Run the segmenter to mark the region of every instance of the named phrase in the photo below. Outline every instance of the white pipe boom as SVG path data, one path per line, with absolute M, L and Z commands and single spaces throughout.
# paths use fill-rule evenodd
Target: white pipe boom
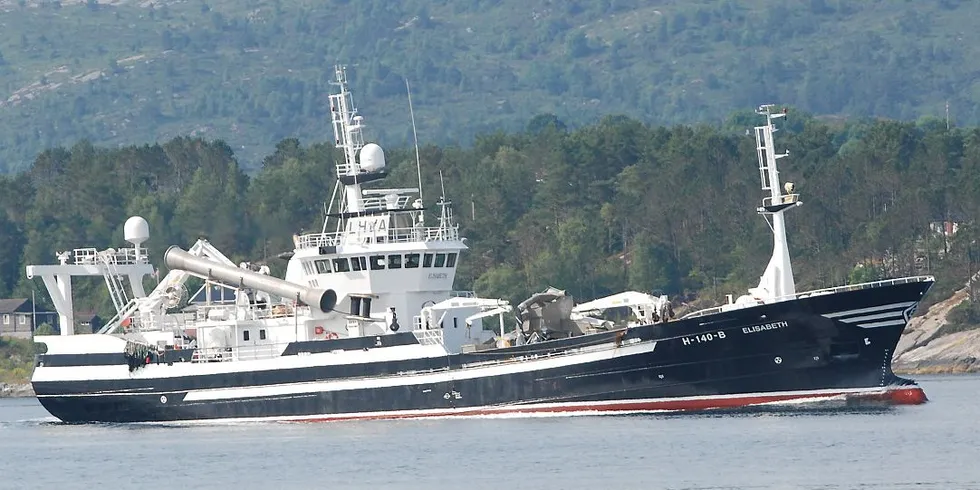
M 331 312 L 337 303 L 337 293 L 331 289 L 316 289 L 299 285 L 277 278 L 195 256 L 181 249 L 177 246 L 171 246 L 164 255 L 164 261 L 168 268 L 188 271 L 200 276 L 213 278 L 232 286 L 248 287 L 273 294 L 285 298 L 295 299 L 305 304 L 319 308 L 323 312 Z

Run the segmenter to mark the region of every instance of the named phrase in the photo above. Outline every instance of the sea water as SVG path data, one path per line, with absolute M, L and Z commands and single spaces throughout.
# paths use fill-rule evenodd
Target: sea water
M 980 489 L 980 375 L 916 377 L 931 400 L 925 405 L 867 409 L 801 407 L 787 411 L 741 413 L 737 412 L 667 415 L 490 417 L 315 423 L 125 424 L 64 425 L 49 416 L 35 399 L 0 399 L 0 489 L 142 488 L 279 489 L 510 489 L 716 489 L 741 488 L 810 489 Z

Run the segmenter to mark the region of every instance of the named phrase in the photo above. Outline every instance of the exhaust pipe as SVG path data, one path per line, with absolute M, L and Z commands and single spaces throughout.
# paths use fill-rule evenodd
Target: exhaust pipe
M 216 262 L 190 254 L 177 246 L 171 246 L 164 255 L 164 261 L 168 268 L 186 271 L 202 276 L 214 278 L 231 286 L 236 285 L 248 287 L 286 298 L 297 299 L 305 304 L 319 308 L 323 312 L 331 312 L 337 303 L 337 293 L 331 289 L 316 289 L 299 285 L 267 275 L 257 273 L 244 269 Z

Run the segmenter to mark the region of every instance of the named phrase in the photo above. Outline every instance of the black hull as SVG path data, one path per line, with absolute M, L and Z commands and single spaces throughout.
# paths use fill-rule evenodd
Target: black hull
M 893 351 L 912 312 L 930 286 L 931 280 L 823 295 L 617 331 L 482 352 L 396 360 L 185 376 L 167 376 L 167 359 L 160 359 L 153 377 L 130 376 L 124 379 L 34 380 L 34 390 L 49 413 L 66 422 L 137 422 L 251 418 L 322 419 L 480 414 L 513 411 L 618 410 L 681 410 L 738 406 L 816 396 L 849 395 L 891 397 L 895 392 L 907 402 L 924 401 L 913 382 L 893 375 L 890 365 Z M 80 354 L 75 356 L 52 356 L 46 365 L 118 368 L 122 361 L 111 355 Z M 281 360 L 311 347 L 299 344 L 287 349 Z M 387 349 L 390 339 L 374 350 Z M 317 346 L 343 341 L 319 341 Z

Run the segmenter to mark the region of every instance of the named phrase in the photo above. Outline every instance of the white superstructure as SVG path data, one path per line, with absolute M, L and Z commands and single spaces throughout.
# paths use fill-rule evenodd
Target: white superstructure
M 127 241 L 133 244 L 133 248 L 108 249 L 100 251 L 94 248 L 84 248 L 57 253 L 59 265 L 27 265 L 26 270 L 27 278 L 41 277 L 59 315 L 59 321 L 62 335 L 74 335 L 74 309 L 72 291 L 72 277 L 100 276 L 104 278 L 117 313 L 132 307 L 146 295 L 142 281 L 143 277 L 152 273 L 153 268 L 149 261 L 146 249 L 140 247 L 149 237 L 147 221 L 140 217 L 132 217 L 124 224 L 124 234 Z M 122 278 L 128 278 L 131 293 L 127 293 Z
M 330 287 L 339 293 L 337 309 L 360 319 L 325 323 L 323 337 L 332 333 L 342 336 L 380 334 L 403 328 L 411 328 L 412 317 L 427 305 L 443 301 L 453 296 L 453 285 L 460 252 L 467 248 L 460 237 L 450 206 L 443 196 L 434 204 L 438 209 L 433 226 L 426 225 L 426 211 L 419 188 L 366 188 L 367 184 L 381 180 L 388 174 L 383 149 L 375 143 L 366 143 L 363 134 L 364 118 L 358 114 L 347 86 L 346 72 L 343 67 L 336 67 L 336 83 L 340 91 L 330 96 L 331 119 L 337 148 L 343 150 L 344 159 L 336 163 L 337 182 L 321 232 L 294 236 L 295 251 L 287 266 L 285 277 L 287 281 L 312 287 Z M 460 312 L 460 316 L 450 318 L 459 329 L 467 315 Z M 364 321 L 372 317 L 376 322 Z
M 446 348 L 458 351 L 465 344 L 483 343 L 493 338 L 493 332 L 483 332 L 479 319 L 487 302 L 472 301 L 473 293 L 452 291 L 460 252 L 466 249 L 448 202 L 443 195 L 434 202 L 435 212 L 426 209 L 419 188 L 383 188 L 370 186 L 388 175 L 384 152 L 378 144 L 364 141 L 364 118 L 356 112 L 343 66 L 335 69 L 338 92 L 329 96 L 330 114 L 337 149 L 343 150 L 343 159 L 336 162 L 337 183 L 330 199 L 327 217 L 320 232 L 293 236 L 294 249 L 288 261 L 284 280 L 268 277 L 269 267 L 256 268 L 246 262 L 237 266 L 203 238 L 187 250 L 168 251 L 165 262 L 171 270 L 148 296 L 143 289 L 144 277 L 153 273 L 146 249 L 140 246 L 150 237 L 146 220 L 133 216 L 125 225 L 126 238 L 135 247 L 109 250 L 83 249 L 59 254 L 60 265 L 27 266 L 28 277 L 42 276 L 61 318 L 62 335 L 73 334 L 71 276 L 103 275 L 118 314 L 98 333 L 122 335 L 138 343 L 169 348 L 199 348 L 223 359 L 261 351 L 275 357 L 291 342 L 368 336 L 413 330 L 452 330 Z M 304 299 L 321 298 L 326 290 L 335 295 L 329 312 Z M 190 275 L 204 279 L 206 284 L 191 296 L 183 286 Z M 438 326 L 420 319 L 435 304 L 442 310 Z M 428 342 L 445 342 L 441 334 L 423 333 Z M 459 304 L 447 300 L 462 297 L 471 299 Z M 199 299 L 188 308 L 183 304 L 189 298 Z M 131 293 L 127 291 L 123 279 L 128 279 Z M 289 297 L 275 294 L 290 291 Z

